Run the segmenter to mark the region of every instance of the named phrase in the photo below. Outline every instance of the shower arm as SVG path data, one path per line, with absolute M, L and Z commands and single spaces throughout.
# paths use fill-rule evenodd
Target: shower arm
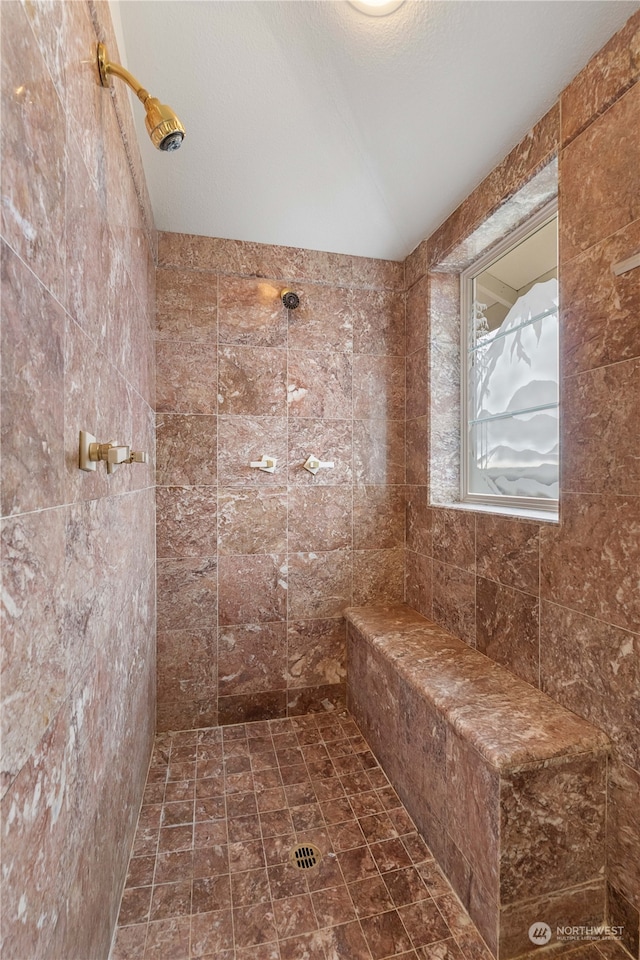
M 110 87 L 109 76 L 116 76 L 123 80 L 134 92 L 140 101 L 144 104 L 149 99 L 150 95 L 148 91 L 142 86 L 132 74 L 121 65 L 108 60 L 106 47 L 103 43 L 99 43 L 97 52 L 100 80 L 103 87 Z
M 110 76 L 115 76 L 124 81 L 134 92 L 145 108 L 146 116 L 145 124 L 149 135 L 155 147 L 163 151 L 173 151 L 179 148 L 185 135 L 184 127 L 175 113 L 168 105 L 160 103 L 158 99 L 151 96 L 147 90 L 141 85 L 131 73 L 122 66 L 109 60 L 106 46 L 102 43 L 98 43 L 97 50 L 97 62 L 100 82 L 102 87 L 111 88 Z

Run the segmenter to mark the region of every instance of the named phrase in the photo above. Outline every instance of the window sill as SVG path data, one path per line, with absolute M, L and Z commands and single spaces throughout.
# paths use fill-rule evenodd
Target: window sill
M 530 508 L 522 508 L 502 506 L 494 506 L 489 504 L 456 502 L 450 503 L 435 503 L 431 502 L 429 507 L 495 515 L 518 519 L 522 519 L 559 525 L 559 512 L 545 511 Z

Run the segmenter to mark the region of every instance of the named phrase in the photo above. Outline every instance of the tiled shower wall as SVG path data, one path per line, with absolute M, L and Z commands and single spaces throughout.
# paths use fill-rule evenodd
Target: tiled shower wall
M 167 730 L 297 715 L 343 702 L 345 685 L 345 628 L 341 613 L 348 604 L 403 597 L 405 316 L 403 264 L 167 233 L 160 235 L 157 290 L 158 728 Z M 291 287 L 301 296 L 299 309 L 287 313 L 279 298 L 283 287 Z M 301 466 L 311 453 L 335 465 L 313 476 Z M 264 454 L 278 458 L 272 475 L 248 466 Z
M 640 246 L 640 14 L 636 14 L 563 92 L 559 104 L 436 232 L 407 259 L 407 602 L 609 734 L 616 746 L 609 774 L 608 833 L 609 921 L 625 926 L 625 945 L 638 957 L 640 886 L 640 614 L 640 270 L 615 278 L 610 265 L 633 255 Z M 456 276 L 431 271 L 556 153 L 559 160 L 562 451 L 560 524 L 544 524 L 429 506 L 428 460 L 421 455 L 442 424 L 438 409 L 458 394 L 454 382 L 430 399 L 428 369 L 448 343 L 457 344 Z M 438 450 L 454 452 L 455 438 L 437 433 Z
M 2 448 L 1 452 L 2 666 L 2 955 L 5 960 L 85 960 L 108 955 L 153 739 L 155 663 L 154 495 L 152 466 L 124 467 L 108 480 L 103 464 L 95 476 L 78 471 L 78 430 L 87 429 L 103 440 L 115 438 L 153 453 L 153 230 L 140 172 L 139 157 L 131 155 L 138 176 L 134 183 L 119 124 L 131 145 L 136 143 L 126 93 L 118 100 L 99 87 L 93 61 L 97 38 L 106 39 L 113 58 L 118 58 L 106 4 L 2 2 Z

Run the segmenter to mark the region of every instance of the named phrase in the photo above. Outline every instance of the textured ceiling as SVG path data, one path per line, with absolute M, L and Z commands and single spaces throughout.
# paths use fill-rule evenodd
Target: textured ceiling
M 368 17 L 341 0 L 111 0 L 115 22 L 120 21 L 126 65 L 155 96 L 174 107 L 188 132 L 181 150 L 168 155 L 155 151 L 144 131 L 144 112 L 136 101 L 134 109 L 156 223 L 159 229 L 401 260 L 438 225 L 547 110 L 574 75 L 640 5 L 639 0 L 408 0 L 389 17 Z

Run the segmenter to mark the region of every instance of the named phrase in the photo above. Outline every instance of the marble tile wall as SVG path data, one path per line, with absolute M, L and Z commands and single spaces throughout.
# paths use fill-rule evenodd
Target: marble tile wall
M 98 39 L 105 39 L 115 59 L 118 51 L 106 3 L 2 2 L 2 34 L 1 407 L 2 712 L 1 780 L 2 910 L 0 953 L 8 960 L 60 957 L 70 960 L 107 957 L 153 741 L 155 702 L 154 480 L 152 466 L 125 467 L 108 480 L 104 469 L 94 475 L 78 471 L 78 431 L 84 427 L 105 440 L 114 437 L 154 453 L 153 307 L 155 238 L 138 155 L 123 140 L 136 144 L 126 93 L 98 87 L 92 59 Z
M 625 924 L 625 946 L 638 957 L 640 929 L 640 830 L 636 813 L 640 799 L 640 433 L 640 270 L 616 278 L 610 265 L 637 252 L 640 242 L 640 41 L 640 14 L 636 13 L 563 92 L 559 102 L 514 152 L 407 261 L 407 396 L 417 398 L 407 405 L 407 503 L 406 602 L 608 733 L 616 746 L 609 774 L 608 863 L 610 921 Z M 446 339 L 455 316 L 455 282 L 451 284 L 451 253 L 532 176 L 557 152 L 560 190 L 562 474 L 560 524 L 550 524 L 430 506 L 427 471 L 417 446 L 435 439 L 427 417 L 429 387 L 420 373 L 441 329 Z M 445 273 L 429 270 L 443 262 Z
M 343 704 L 345 689 L 345 629 L 342 612 L 348 604 L 403 597 L 405 390 L 405 309 L 403 264 L 312 251 L 168 233 L 160 234 L 157 285 L 157 402 L 158 728 L 162 731 L 292 716 Z M 301 297 L 299 309 L 287 313 L 279 297 L 284 287 L 293 287 Z M 313 476 L 301 467 L 311 453 L 335 466 Z M 248 466 L 264 454 L 278 458 L 273 475 Z

